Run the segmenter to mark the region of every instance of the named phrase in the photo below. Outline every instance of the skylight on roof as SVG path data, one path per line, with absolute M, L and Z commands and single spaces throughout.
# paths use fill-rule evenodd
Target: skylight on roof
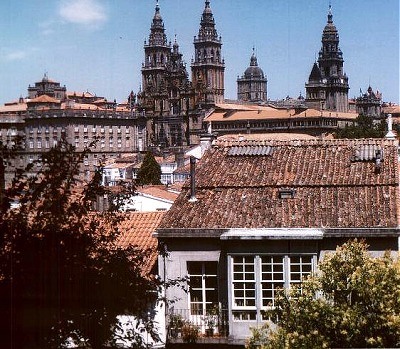
M 379 146 L 375 144 L 370 145 L 368 144 L 358 146 L 355 150 L 354 156 L 352 157 L 352 161 L 374 161 L 379 158 L 379 159 L 383 159 L 383 152 L 380 146 Z
M 251 146 L 248 145 L 244 146 L 233 146 L 230 148 L 228 152 L 228 156 L 267 156 L 271 155 L 273 151 L 273 147 L 264 145 L 259 145 Z
M 295 197 L 296 191 L 294 188 L 279 188 L 278 193 L 280 199 L 291 199 Z

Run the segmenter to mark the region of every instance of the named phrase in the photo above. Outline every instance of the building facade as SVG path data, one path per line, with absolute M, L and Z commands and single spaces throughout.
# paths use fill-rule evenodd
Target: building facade
M 329 7 L 328 18 L 327 23 L 322 34 L 322 46 L 318 56 L 318 61 L 314 63 L 308 82 L 305 86 L 306 88 L 306 98 L 305 102 L 308 107 L 321 110 L 325 109 L 330 111 L 345 112 L 349 111 L 348 98 L 348 93 L 349 89 L 348 78 L 344 71 L 343 66 L 344 61 L 342 52 L 339 46 L 339 36 L 338 31 L 333 22 L 333 17 L 331 7 Z
M 164 218 L 156 232 L 160 246 L 168 250 L 168 255 L 159 257 L 160 274 L 168 279 L 187 277 L 187 292 L 179 288 L 167 289 L 167 299 L 176 300 L 168 309 L 169 319 L 174 319 L 178 316 L 197 325 L 204 334 L 210 325 L 209 318 L 213 319 L 214 335 L 218 333 L 218 343 L 213 337 L 200 339 L 214 348 L 219 344 L 244 346 L 245 338 L 251 335 L 250 328 L 259 326 L 268 321 L 263 311 L 274 306 L 277 289 L 301 283 L 302 278 L 314 271 L 323 255 L 349 239 L 364 238 L 373 254 L 380 255 L 386 250 L 398 252 L 400 235 L 398 157 L 398 141 L 385 139 L 330 140 L 282 141 L 217 141 L 196 166 L 195 181 L 186 185 Z M 182 339 L 171 332 L 170 341 L 178 344 Z
M 341 128 L 355 123 L 358 114 L 354 112 L 335 112 L 326 110 L 308 109 L 303 106 L 295 107 L 278 107 L 271 105 L 232 104 L 227 103 L 216 105 L 213 111 L 207 115 L 204 121 L 204 127 L 208 132 L 217 134 L 218 136 L 232 134 L 253 134 L 280 133 L 297 133 L 308 134 L 314 136 L 321 136 L 332 133 Z
M 238 101 L 243 102 L 252 102 L 259 103 L 267 101 L 267 79 L 262 69 L 258 65 L 257 58 L 253 49 L 252 55 L 250 59 L 250 66 L 246 69 L 244 73 L 241 77 L 237 79 L 237 97 Z
M 85 149 L 91 147 L 91 151 L 84 159 L 81 170 L 82 179 L 90 179 L 94 170 L 107 159 L 143 150 L 147 147 L 146 132 L 146 126 L 143 119 L 124 106 L 119 106 L 114 102 L 109 103 L 102 97 L 95 97 L 91 94 L 85 93 L 68 93 L 65 87 L 60 87 L 60 83 L 52 80 L 45 75 L 41 81 L 35 83 L 35 87 L 28 87 L 28 95 L 33 98 L 20 99 L 16 102 L 0 107 L 0 132 L 2 144 L 9 144 L 17 135 L 24 138 L 23 148 L 12 161 L 11 165 L 7 167 L 6 182 L 10 182 L 13 177 L 16 168 L 24 168 L 29 164 L 41 159 L 42 154 L 63 140 L 75 146 L 76 152 L 81 152 Z M 91 103 L 80 103 L 73 100 L 74 96 L 79 101 L 91 99 Z M 37 162 L 37 170 L 42 165 Z

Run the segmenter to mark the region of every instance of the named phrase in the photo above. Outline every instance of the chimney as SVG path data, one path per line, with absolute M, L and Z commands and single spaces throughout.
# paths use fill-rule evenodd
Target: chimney
M 213 142 L 216 138 L 216 134 L 210 133 L 212 134 L 206 133 L 200 135 L 200 139 L 201 155 L 202 156 L 206 150 L 207 150 L 211 147 Z
M 191 186 L 191 193 L 190 197 L 189 202 L 196 202 L 197 200 L 197 199 L 195 195 L 195 167 L 196 159 L 194 156 L 190 156 L 190 168 Z
M 377 174 L 381 172 L 381 166 L 383 159 L 383 155 L 381 150 L 377 150 L 375 154 L 375 173 L 377 173 Z
M 175 154 L 175 161 L 177 164 L 177 166 L 178 168 L 184 166 L 184 152 L 182 150 L 178 150 Z

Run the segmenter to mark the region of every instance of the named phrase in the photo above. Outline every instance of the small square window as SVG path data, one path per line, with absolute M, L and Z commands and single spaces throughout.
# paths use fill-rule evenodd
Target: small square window
M 293 199 L 295 197 L 296 191 L 294 188 L 280 188 L 278 194 L 280 199 Z

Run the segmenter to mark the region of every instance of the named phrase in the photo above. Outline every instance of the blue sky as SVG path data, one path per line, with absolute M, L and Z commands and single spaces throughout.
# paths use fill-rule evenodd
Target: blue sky
M 119 101 L 125 100 L 131 90 L 137 91 L 141 82 L 141 65 L 144 57 L 143 44 L 148 37 L 156 0 L 0 0 L 0 104 L 27 95 L 28 85 L 40 80 L 47 71 L 50 78 L 60 82 L 72 91 L 88 91 Z M 256 49 L 259 64 L 268 78 L 268 96 L 272 99 L 279 99 L 288 96 L 297 97 L 300 92 L 304 95 L 304 84 L 307 80 L 315 58 L 321 46 L 322 31 L 326 23 L 329 0 L 211 0 L 211 5 L 216 21 L 218 33 L 222 36 L 225 62 L 225 98 L 236 98 L 236 78 L 244 72 L 249 63 L 253 45 Z M 344 69 L 349 78 L 350 89 L 349 97 L 358 96 L 361 87 L 365 92 L 369 84 L 383 93 L 383 100 L 399 103 L 399 0 L 331 0 L 334 22 L 339 32 L 340 44 L 345 62 Z M 204 0 L 159 0 L 168 39 L 173 41 L 175 33 L 190 73 L 190 61 L 193 55 L 193 37 L 197 34 L 204 5 Z

